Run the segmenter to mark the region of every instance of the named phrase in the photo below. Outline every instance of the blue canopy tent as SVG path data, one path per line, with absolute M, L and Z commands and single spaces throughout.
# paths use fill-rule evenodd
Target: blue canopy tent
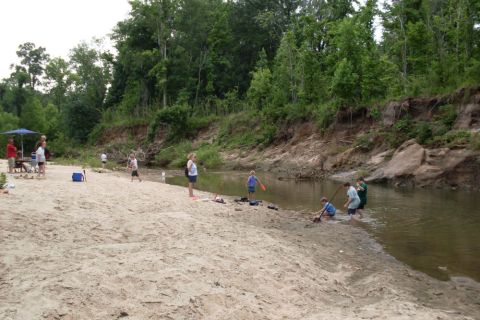
M 40 134 L 37 132 L 33 131 L 23 128 L 18 128 L 20 129 L 10 130 L 12 131 L 1 132 L 0 134 L 5 135 L 20 135 L 21 137 L 21 148 L 22 160 L 24 156 L 23 139 L 23 135 L 30 134 Z

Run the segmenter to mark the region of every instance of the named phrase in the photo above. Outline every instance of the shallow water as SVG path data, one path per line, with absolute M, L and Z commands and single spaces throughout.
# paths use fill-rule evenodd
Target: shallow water
M 480 282 L 480 193 L 474 192 L 422 189 L 397 189 L 376 185 L 370 185 L 366 210 L 366 217 L 360 222 L 352 222 L 366 229 L 384 248 L 392 256 L 416 269 L 442 280 L 446 280 L 456 277 L 468 277 Z M 309 212 L 320 209 L 320 196 L 332 197 L 340 183 L 327 180 L 321 181 L 299 181 L 289 180 L 281 181 L 271 174 L 259 173 L 258 175 L 267 188 L 265 192 L 258 189 L 256 195 L 258 199 L 273 203 L 285 209 Z M 245 182 L 249 173 L 233 172 L 218 172 L 200 174 L 197 187 L 202 190 L 233 196 L 246 196 Z M 346 197 L 344 189 L 341 189 L 332 201 L 337 208 L 342 210 Z M 186 186 L 187 182 L 184 176 L 167 177 L 167 183 Z M 147 176 L 151 180 L 161 181 L 160 172 L 151 171 Z M 332 239 L 332 241 L 343 241 L 343 239 Z M 340 221 L 345 215 L 339 214 Z

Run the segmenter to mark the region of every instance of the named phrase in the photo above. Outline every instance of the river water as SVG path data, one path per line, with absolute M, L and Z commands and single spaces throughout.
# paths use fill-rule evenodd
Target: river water
M 344 214 L 338 214 L 338 223 L 353 223 L 367 230 L 373 237 L 390 255 L 416 269 L 442 280 L 448 280 L 454 277 L 465 277 L 480 281 L 480 192 L 422 189 L 399 189 L 377 185 L 370 185 L 366 210 L 366 217 L 361 221 L 349 221 Z M 340 184 L 331 180 L 311 181 L 278 180 L 273 174 L 260 173 L 256 174 L 266 186 L 266 191 L 257 190 L 256 198 L 273 203 L 284 209 L 310 212 L 321 209 L 320 198 L 323 196 L 332 197 Z M 199 175 L 197 187 L 202 190 L 232 196 L 246 196 L 245 183 L 249 173 L 235 172 L 211 172 Z M 343 187 L 332 202 L 339 209 L 344 210 L 343 205 L 347 197 Z M 184 176 L 173 176 L 166 179 L 166 183 L 187 186 L 187 181 Z M 150 171 L 146 178 L 157 181 L 161 179 L 160 172 Z M 344 241 L 339 238 L 331 241 Z

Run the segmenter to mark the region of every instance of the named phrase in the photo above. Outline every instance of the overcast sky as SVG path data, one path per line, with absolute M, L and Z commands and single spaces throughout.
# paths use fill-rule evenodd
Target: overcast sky
M 19 44 L 26 42 L 32 42 L 39 46 L 45 47 L 52 57 L 57 56 L 67 57 L 70 49 L 82 41 L 89 41 L 94 37 L 101 38 L 107 36 L 118 21 L 126 18 L 130 7 L 127 0 L 0 0 L 0 79 L 8 77 L 11 72 L 9 68 L 10 64 L 18 62 L 16 52 Z

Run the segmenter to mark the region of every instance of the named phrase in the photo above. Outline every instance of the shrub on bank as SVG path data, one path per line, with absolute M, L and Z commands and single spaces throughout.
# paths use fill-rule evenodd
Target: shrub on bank
M 219 152 L 219 148 L 220 147 L 209 144 L 204 144 L 196 151 L 199 164 L 209 169 L 216 169 L 222 166 L 223 162 Z
M 178 168 L 182 168 L 186 163 L 187 159 L 187 155 L 191 152 L 193 148 L 191 142 L 185 141 L 180 143 L 163 148 L 155 157 L 154 164 L 157 166 L 161 167 Z
M 156 156 L 155 159 L 154 164 L 161 167 L 176 168 L 182 168 L 186 165 L 187 159 L 187 155 L 192 152 L 197 153 L 198 164 L 210 169 L 220 168 L 223 162 L 219 152 L 219 146 L 217 146 L 205 143 L 195 150 L 190 142 L 184 140 L 183 142 L 163 148 Z
M 479 132 L 472 134 L 470 143 L 471 145 L 471 149 L 478 151 L 480 151 L 480 132 Z
M 434 138 L 434 142 L 440 145 L 450 147 L 448 148 L 457 147 L 462 147 L 469 146 L 471 142 L 472 137 L 472 133 L 468 131 L 462 130 L 452 130 L 441 136 L 436 137 Z
M 154 140 L 158 130 L 162 127 L 167 127 L 167 142 L 172 143 L 193 137 L 198 131 L 207 127 L 213 122 L 218 120 L 218 116 L 214 115 L 205 116 L 195 115 L 191 114 L 191 108 L 187 105 L 174 105 L 174 106 L 161 109 L 155 115 L 151 121 L 148 130 L 147 139 L 150 143 Z

